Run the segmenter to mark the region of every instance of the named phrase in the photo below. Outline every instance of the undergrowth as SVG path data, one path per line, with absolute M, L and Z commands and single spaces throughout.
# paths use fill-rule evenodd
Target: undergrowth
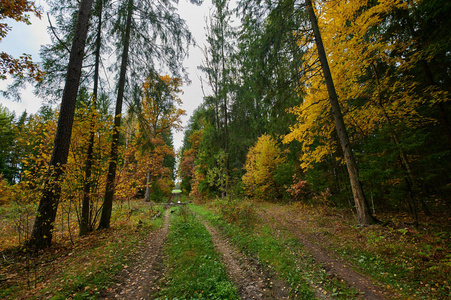
M 419 299 L 451 299 L 451 281 L 449 275 L 451 271 L 451 244 L 450 217 L 445 213 L 436 212 L 434 217 L 421 216 L 420 228 L 415 228 L 408 215 L 400 213 L 379 213 L 378 218 L 385 221 L 386 225 L 374 225 L 367 227 L 356 226 L 356 222 L 353 215 L 341 209 L 314 207 L 297 204 L 288 209 L 299 219 L 303 220 L 302 230 L 313 237 L 318 241 L 318 233 L 321 238 L 322 246 L 334 250 L 361 270 L 383 283 L 386 289 L 393 290 L 410 298 Z
M 151 216 L 163 208 L 151 207 L 141 201 L 134 201 L 125 208 L 116 207 L 112 223 L 112 229 L 97 231 L 80 238 L 74 236 L 72 243 L 68 240 L 65 242 L 57 241 L 49 248 L 38 253 L 29 253 L 21 247 L 15 247 L 2 251 L 3 259 L 1 263 L 0 276 L 0 299 L 20 299 L 29 298 L 62 299 L 97 299 L 101 294 L 112 282 L 114 278 L 126 265 L 131 263 L 135 252 L 139 250 L 140 245 L 148 234 L 162 223 L 160 219 L 152 220 Z

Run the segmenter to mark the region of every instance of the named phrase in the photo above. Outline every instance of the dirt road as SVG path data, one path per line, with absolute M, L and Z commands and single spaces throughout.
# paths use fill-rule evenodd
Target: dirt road
M 359 293 L 355 298 L 372 300 L 387 299 L 397 299 L 397 295 L 383 289 L 380 284 L 354 270 L 352 266 L 341 259 L 335 254 L 318 245 L 314 240 L 321 241 L 302 230 L 303 220 L 288 210 L 286 206 L 275 206 L 270 209 L 259 209 L 259 215 L 265 223 L 270 224 L 278 231 L 287 231 L 296 237 L 304 247 L 322 267 L 327 273 L 344 281 L 351 287 L 355 288 Z M 169 231 L 170 210 L 166 209 L 164 216 L 164 224 L 162 228 L 152 233 L 139 252 L 139 256 L 133 266 L 124 266 L 124 270 L 117 279 L 117 283 L 108 289 L 103 295 L 103 299 L 154 299 L 159 292 L 165 279 L 166 267 L 164 249 L 164 243 Z M 228 241 L 220 231 L 205 220 L 202 221 L 204 225 L 210 234 L 215 248 L 221 255 L 227 274 L 237 288 L 239 295 L 241 299 L 290 299 L 290 286 L 278 278 L 277 274 L 266 272 L 257 259 L 244 255 L 238 248 Z M 316 285 L 312 284 L 312 289 L 318 299 L 332 299 L 333 297 L 322 292 Z
M 138 253 L 140 253 L 133 266 L 124 266 L 124 270 L 116 279 L 117 283 L 112 287 L 108 288 L 106 293 L 102 295 L 102 299 L 152 299 L 151 296 L 153 288 L 155 288 L 155 284 L 160 278 L 164 274 L 164 270 L 161 269 L 163 257 L 163 246 L 169 231 L 170 220 L 169 216 L 170 210 L 166 208 L 164 216 L 163 227 L 158 230 L 151 233 L 151 234 Z

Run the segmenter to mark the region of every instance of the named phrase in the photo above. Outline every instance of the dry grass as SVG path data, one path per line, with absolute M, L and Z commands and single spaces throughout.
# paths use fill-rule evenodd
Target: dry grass
M 13 244 L 18 240 L 9 241 L 2 235 L 2 257 L 0 273 L 0 299 L 26 299 L 36 297 L 41 298 L 64 299 L 87 299 L 97 297 L 102 290 L 106 289 L 115 275 L 130 261 L 142 240 L 152 228 L 159 226 L 160 220 L 152 221 L 152 217 L 155 213 L 155 208 L 141 201 L 131 201 L 130 205 L 116 205 L 112 220 L 112 228 L 108 230 L 96 231 L 84 237 L 78 237 L 77 224 L 75 215 L 69 215 L 69 227 L 57 224 L 52 247 L 37 253 L 29 253 L 21 247 Z M 3 230 L 10 236 L 13 235 L 14 224 Z M 2 222 L 10 225 L 14 218 L 2 218 Z M 11 245 L 8 249 L 5 245 Z M 8 210 L 4 208 L 3 213 Z

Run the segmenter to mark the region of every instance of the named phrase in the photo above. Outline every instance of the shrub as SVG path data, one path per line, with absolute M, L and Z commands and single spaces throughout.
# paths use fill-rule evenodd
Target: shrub
M 257 215 L 253 203 L 247 200 L 234 200 L 227 198 L 222 199 L 218 199 L 215 203 L 223 220 L 227 222 L 232 223 L 239 226 L 244 226 L 244 227 L 252 225 L 257 219 Z
M 296 200 L 298 201 L 305 200 L 310 196 L 312 192 L 311 189 L 311 185 L 305 180 L 301 180 L 299 177 L 298 179 L 296 174 L 294 174 L 292 178 L 293 179 L 293 183 L 287 188 L 287 192 Z

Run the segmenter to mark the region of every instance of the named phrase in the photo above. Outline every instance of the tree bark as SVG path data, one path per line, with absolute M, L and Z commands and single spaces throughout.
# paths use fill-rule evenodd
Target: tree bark
M 354 157 L 349 139 L 342 115 L 332 77 L 328 63 L 326 53 L 323 44 L 316 16 L 312 4 L 312 0 L 305 0 L 306 7 L 309 18 L 311 22 L 322 70 L 323 71 L 331 105 L 331 109 L 335 123 L 338 137 L 342 148 L 349 176 L 352 190 L 357 211 L 358 218 L 360 225 L 369 225 L 379 222 L 372 214 L 364 194 L 362 186 L 359 180 L 359 172 L 357 164 Z
M 93 230 L 92 217 L 91 197 L 92 183 L 92 175 L 93 155 L 95 131 L 94 132 L 95 121 L 92 117 L 90 125 L 90 134 L 89 138 L 85 171 L 85 176 L 84 189 L 82 203 L 82 212 L 79 235 L 82 236 Z M 99 72 L 100 58 L 101 38 L 102 16 L 103 0 L 98 0 L 98 24 L 96 42 L 96 51 L 94 76 L 93 93 L 92 109 L 95 110 L 97 101 L 98 93 Z
M 150 189 L 151 179 L 150 171 L 147 171 L 146 182 L 145 198 L 145 202 L 150 202 L 150 191 L 151 193 Z
M 38 209 L 37 214 L 30 239 L 27 242 L 27 246 L 37 249 L 42 249 L 51 245 L 52 235 L 59 201 L 61 193 L 61 187 L 60 183 L 68 157 L 73 122 L 74 118 L 76 101 L 79 85 L 86 41 L 92 4 L 93 0 L 82 0 L 80 4 L 75 32 L 70 55 L 61 105 L 54 145 L 48 175 Z
M 107 178 L 106 188 L 101 216 L 98 229 L 110 227 L 110 223 L 115 186 L 114 185 L 116 174 L 118 154 L 119 132 L 121 123 L 122 105 L 124 94 L 128 61 L 132 15 L 133 11 L 133 0 L 128 0 L 126 27 L 123 52 L 122 56 L 118 92 L 115 113 L 114 127 L 113 132 L 113 137 L 110 155 L 110 160 Z

